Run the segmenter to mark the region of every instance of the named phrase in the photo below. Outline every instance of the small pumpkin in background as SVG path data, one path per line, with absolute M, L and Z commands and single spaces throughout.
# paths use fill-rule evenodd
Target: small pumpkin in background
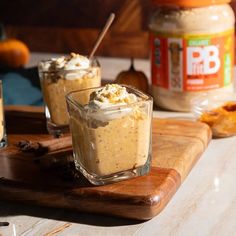
M 120 84 L 130 85 L 146 93 L 148 93 L 148 80 L 145 74 L 141 71 L 139 71 L 135 70 L 134 65 L 133 58 L 131 58 L 131 63 L 130 68 L 126 71 L 121 71 L 117 76 L 114 82 Z
M 12 68 L 17 68 L 26 65 L 29 60 L 30 54 L 28 47 L 22 41 L 15 39 L 7 39 L 3 25 L 0 25 L 0 65 L 2 66 L 6 66 Z

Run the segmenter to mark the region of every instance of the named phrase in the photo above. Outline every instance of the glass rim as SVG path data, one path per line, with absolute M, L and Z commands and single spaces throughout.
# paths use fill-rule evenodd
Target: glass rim
M 55 70 L 46 70 L 42 68 L 41 69 L 41 65 L 47 62 L 53 61 L 51 60 L 53 59 L 48 59 L 40 60 L 37 65 L 37 66 L 39 70 L 39 71 L 47 73 L 54 73 L 63 71 L 66 72 L 84 71 L 90 71 L 92 67 L 93 69 L 95 67 L 99 68 L 101 67 L 97 58 L 98 57 L 91 57 L 93 58 L 89 59 L 90 62 L 94 62 L 94 61 L 98 63 L 99 64 L 95 66 L 91 65 L 87 68 L 86 69 L 84 68 L 68 69 L 70 70 L 66 69 L 61 69 L 59 68 Z M 86 56 L 84 57 L 88 58 L 88 56 Z
M 112 106 L 103 108 L 99 108 L 99 111 L 112 111 L 117 109 L 118 108 L 128 108 L 131 106 L 136 105 L 143 104 L 143 102 L 147 102 L 148 101 L 153 102 L 153 100 L 152 96 L 146 94 L 132 86 L 121 84 L 120 85 L 122 86 L 129 89 L 130 90 L 136 95 L 139 97 L 143 98 L 142 100 L 138 101 L 128 104 L 119 104 Z M 80 90 L 76 90 L 72 91 L 67 94 L 66 95 L 66 101 L 71 103 L 77 107 L 78 107 L 83 110 L 87 110 L 83 104 L 82 106 L 79 102 L 72 98 L 72 94 L 80 93 L 91 90 L 96 90 L 102 88 L 106 87 L 105 86 L 101 86 L 99 87 L 89 88 Z M 98 109 L 89 107 L 89 110 L 94 111 L 98 111 Z

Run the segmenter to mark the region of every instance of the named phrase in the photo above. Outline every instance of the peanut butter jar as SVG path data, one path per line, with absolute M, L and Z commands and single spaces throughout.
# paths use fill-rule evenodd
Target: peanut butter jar
M 151 18 L 149 26 L 150 31 L 152 88 L 152 94 L 157 105 L 166 109 L 177 111 L 190 111 L 191 107 L 191 100 L 203 93 L 214 94 L 233 91 L 233 76 L 234 54 L 234 29 L 235 17 L 228 0 L 201 0 L 197 1 L 179 0 L 152 0 L 156 9 Z

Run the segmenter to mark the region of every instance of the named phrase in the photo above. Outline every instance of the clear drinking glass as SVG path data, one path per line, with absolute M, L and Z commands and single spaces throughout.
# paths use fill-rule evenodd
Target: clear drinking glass
M 80 91 L 76 91 L 69 93 L 66 97 L 70 119 L 70 128 L 72 135 L 75 165 L 78 170 L 92 183 L 96 185 L 102 185 L 146 174 L 150 171 L 151 153 L 151 138 L 152 110 L 153 102 L 151 97 L 129 86 L 125 86 L 128 92 L 134 94 L 140 98 L 138 102 L 126 105 L 118 105 L 107 108 L 95 109 L 85 105 L 89 103 L 90 94 L 99 88 L 88 89 Z
M 97 60 L 94 58 L 90 60 L 90 67 L 87 69 L 81 69 L 67 70 L 59 69 L 54 71 L 46 69 L 46 64 L 50 61 L 41 61 L 38 66 L 39 76 L 45 104 L 45 112 L 47 120 L 47 128 L 49 133 L 55 136 L 59 136 L 63 133 L 69 132 L 69 119 L 67 111 L 66 104 L 65 95 L 70 92 L 75 90 L 79 90 L 89 88 L 96 87 L 101 85 L 101 71 L 100 66 Z
M 4 110 L 3 101 L 3 95 L 2 82 L 0 79 L 0 148 L 2 148 L 6 146 L 7 144 L 7 138 L 5 126 Z

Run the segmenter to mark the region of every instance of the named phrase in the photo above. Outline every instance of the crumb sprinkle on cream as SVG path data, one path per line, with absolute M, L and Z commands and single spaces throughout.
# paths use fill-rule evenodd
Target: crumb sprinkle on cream
M 107 84 L 107 85 L 100 89 L 94 92 L 90 95 L 90 100 L 89 104 L 94 107 L 101 108 L 117 105 L 121 105 L 130 104 L 138 101 L 138 99 L 136 95 L 127 91 L 125 87 L 117 84 Z

